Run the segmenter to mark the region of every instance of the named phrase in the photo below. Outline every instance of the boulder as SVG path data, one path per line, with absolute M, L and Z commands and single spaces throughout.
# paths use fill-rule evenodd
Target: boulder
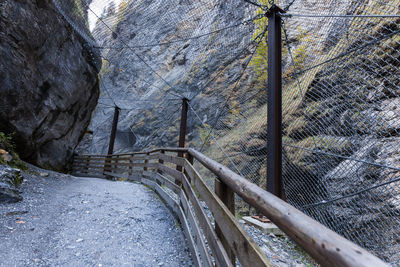
M 251 43 L 252 24 L 244 24 L 236 30 L 234 38 L 231 31 L 222 31 L 170 45 L 139 48 L 135 50 L 124 49 L 122 54 L 120 50 L 102 50 L 104 58 L 101 74 L 101 96 L 99 102 L 107 104 L 97 106 L 87 133 L 78 150 L 81 153 L 106 153 L 108 141 L 113 114 L 111 96 L 122 109 L 117 131 L 129 134 L 116 136 L 114 151 L 119 152 L 137 151 L 151 146 L 176 146 L 180 120 L 179 101 L 173 102 L 168 100 L 174 97 L 167 92 L 172 89 L 157 76 L 159 75 L 175 88 L 173 90 L 189 98 L 197 96 L 190 104 L 201 115 L 203 123 L 213 125 L 226 98 L 216 96 L 234 94 L 240 97 L 248 94 L 255 73 L 246 76 L 238 89 L 235 85 L 241 73 L 247 64 L 254 47 Z M 230 0 L 210 5 L 198 2 L 177 1 L 175 5 L 161 0 L 155 1 L 129 1 L 123 12 L 112 14 L 105 14 L 105 19 L 108 25 L 115 30 L 114 35 L 101 23 L 97 23 L 93 31 L 93 35 L 100 45 L 106 47 L 120 47 L 122 42 L 130 46 L 158 43 L 165 43 L 222 29 L 244 21 L 254 14 L 255 8 L 244 2 Z M 216 131 L 221 127 L 233 127 L 237 122 L 229 111 L 219 118 L 221 122 L 215 127 Z M 188 115 L 188 129 L 196 129 L 203 126 L 195 116 Z M 140 55 L 158 75 L 154 74 L 135 54 Z M 187 142 L 200 140 L 198 133 L 188 137 Z M 161 16 L 161 19 L 149 19 L 149 14 L 154 14 L 154 18 Z M 242 107 L 238 104 L 234 112 L 239 112 Z
M 96 105 L 99 93 L 98 84 L 99 58 L 58 12 L 51 1 L 6 0 L 0 2 L 0 132 L 13 133 L 17 151 L 23 159 L 40 166 L 56 169 L 63 169 L 70 158 L 74 149 L 83 135 L 91 118 L 91 114 Z
M 14 203 L 22 200 L 22 197 L 20 191 L 15 187 L 22 182 L 21 173 L 19 169 L 12 168 L 2 165 L 0 165 L 0 203 Z

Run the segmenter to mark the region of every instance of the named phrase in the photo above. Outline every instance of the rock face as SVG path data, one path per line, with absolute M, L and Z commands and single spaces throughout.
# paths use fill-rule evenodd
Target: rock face
M 15 187 L 22 183 L 22 178 L 20 170 L 2 165 L 0 165 L 0 203 L 12 203 L 17 202 L 22 200 L 22 196 L 21 198 L 20 191 Z
M 98 21 L 93 34 L 101 47 L 113 47 L 122 49 L 102 49 L 103 59 L 100 102 L 109 105 L 114 105 L 110 97 L 122 108 L 115 147 L 115 151 L 128 151 L 144 149 L 148 145 L 176 146 L 179 130 L 181 97 L 170 93 L 173 91 L 189 98 L 197 96 L 190 104 L 203 115 L 204 122 L 209 123 L 216 117 L 225 100 L 220 94 L 227 96 L 238 91 L 240 96 L 249 91 L 254 81 L 254 75 L 250 73 L 246 74 L 239 88 L 233 88 L 246 66 L 254 47 L 251 43 L 251 32 L 254 25 L 244 23 L 240 25 L 198 38 L 193 38 L 162 46 L 136 47 L 132 49 L 124 48 L 124 44 L 132 47 L 144 44 L 165 43 L 211 32 L 244 22 L 254 16 L 254 9 L 243 1 L 225 1 L 217 3 L 206 3 L 182 1 L 170 1 L 166 6 L 165 1 L 128 1 L 127 7 L 119 12 L 112 12 L 103 18 L 110 28 L 114 29 L 114 33 Z M 92 134 L 88 134 L 81 144 L 79 152 L 106 153 L 114 109 L 100 104 L 95 111 L 89 128 Z M 202 124 L 193 114 L 188 117 L 188 128 L 193 129 Z M 197 131 L 190 131 L 189 140 L 200 140 Z M 164 81 L 159 78 L 157 74 L 163 77 Z M 208 101 L 202 101 L 206 96 Z M 179 16 L 179 22 L 175 21 Z M 146 60 L 147 65 L 141 59 Z
M 99 94 L 97 74 L 99 58 L 86 46 L 84 41 L 74 31 L 68 23 L 58 13 L 50 0 L 29 1 L 4 0 L 0 2 L 0 132 L 15 133 L 14 139 L 16 143 L 18 151 L 22 158 L 43 167 L 62 169 L 70 158 L 75 147 L 83 135 L 89 122 Z

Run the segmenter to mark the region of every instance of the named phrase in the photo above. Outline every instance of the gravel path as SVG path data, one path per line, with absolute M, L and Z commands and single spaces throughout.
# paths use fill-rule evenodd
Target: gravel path
M 36 174 L 25 174 L 25 180 L 22 188 L 24 201 L 14 204 L 0 204 L 0 266 L 186 266 L 192 265 L 191 256 L 182 229 L 157 195 L 143 185 L 126 182 L 113 182 L 101 179 L 85 178 L 79 178 L 46 171 L 50 174 L 47 178 Z

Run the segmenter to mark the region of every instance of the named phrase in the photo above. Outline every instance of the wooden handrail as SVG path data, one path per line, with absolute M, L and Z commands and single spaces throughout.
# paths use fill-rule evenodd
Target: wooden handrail
M 165 148 L 157 148 L 147 151 L 140 152 L 122 153 L 118 153 L 110 155 L 104 154 L 82 154 L 77 157 L 87 157 L 89 156 L 94 157 L 98 157 L 117 156 L 138 155 L 144 155 L 150 153 L 150 154 L 162 151 L 163 150 L 167 152 L 184 152 L 182 153 L 188 152 L 188 148 L 178 148 L 169 147 Z
M 299 210 L 237 174 L 221 164 L 207 157 L 201 153 L 193 149 L 187 151 L 204 166 L 214 173 L 219 179 L 229 187 L 245 201 L 260 211 L 296 242 L 317 261 L 323 266 L 352 266 L 356 267 L 367 266 L 389 266 L 377 257 L 331 230 L 305 214 Z
M 197 174 L 191 162 L 186 159 L 180 157 L 162 154 L 162 152 L 177 152 L 186 153 L 190 159 L 194 158 L 209 170 L 217 176 L 220 182 L 242 198 L 246 202 L 261 212 L 266 216 L 297 243 L 319 263 L 323 266 L 388 266 L 387 264 L 372 254 L 326 227 L 289 204 L 242 177 L 223 165 L 209 158 L 203 154 L 193 149 L 187 148 L 159 148 L 144 152 L 117 154 L 108 157 L 115 158 L 123 156 L 133 156 L 129 159 L 135 160 L 135 155 L 141 155 L 139 160 L 155 160 L 155 163 L 137 164 L 133 163 L 133 167 L 138 167 L 143 166 L 147 171 L 147 166 L 152 167 L 152 171 L 161 171 L 180 181 L 184 182 L 182 188 L 187 192 L 189 184 L 185 181 L 189 178 L 197 177 L 194 183 L 202 187 L 201 177 Z M 81 155 L 76 162 L 78 168 L 84 168 L 80 162 L 86 162 L 92 158 L 107 157 L 107 155 Z M 178 171 L 163 164 L 166 163 L 172 163 L 185 168 L 183 172 Z M 87 165 L 87 170 L 93 166 L 92 169 L 96 169 L 98 165 L 102 161 L 93 160 L 94 165 Z M 129 168 L 129 163 L 120 163 L 116 161 L 115 166 Z M 130 168 L 128 173 L 132 173 L 132 168 Z

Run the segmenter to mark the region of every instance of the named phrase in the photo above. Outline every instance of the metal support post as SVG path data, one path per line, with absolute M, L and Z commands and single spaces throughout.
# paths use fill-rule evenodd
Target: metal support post
M 118 123 L 119 113 L 119 107 L 115 106 L 114 115 L 113 121 L 112 128 L 110 136 L 109 146 L 108 151 L 108 155 L 112 155 L 113 153 L 115 140 Z
M 267 146 L 268 152 L 267 157 L 267 190 L 282 199 L 282 57 L 281 53 L 282 49 L 281 44 L 281 18 L 279 14 L 285 12 L 278 7 L 279 6 L 273 5 L 268 12 L 268 118 L 267 135 L 268 141 Z
M 178 147 L 183 148 L 185 147 L 185 140 L 187 129 L 187 122 L 188 104 L 189 100 L 187 98 L 183 98 L 182 101 L 181 119 L 180 124 L 180 131 L 179 142 Z M 183 153 L 182 152 L 178 152 L 178 157 L 183 157 Z M 182 167 L 181 166 L 177 166 L 177 170 L 180 171 L 182 171 Z
M 104 172 L 111 172 L 112 170 L 111 162 L 112 160 L 112 156 L 111 156 L 113 153 L 115 140 L 118 123 L 119 113 L 119 107 L 115 106 L 114 113 L 112 128 L 111 130 L 110 137 L 108 152 L 108 156 L 106 157 L 105 164 Z M 110 179 L 111 177 L 112 176 L 105 175 L 106 177 Z

